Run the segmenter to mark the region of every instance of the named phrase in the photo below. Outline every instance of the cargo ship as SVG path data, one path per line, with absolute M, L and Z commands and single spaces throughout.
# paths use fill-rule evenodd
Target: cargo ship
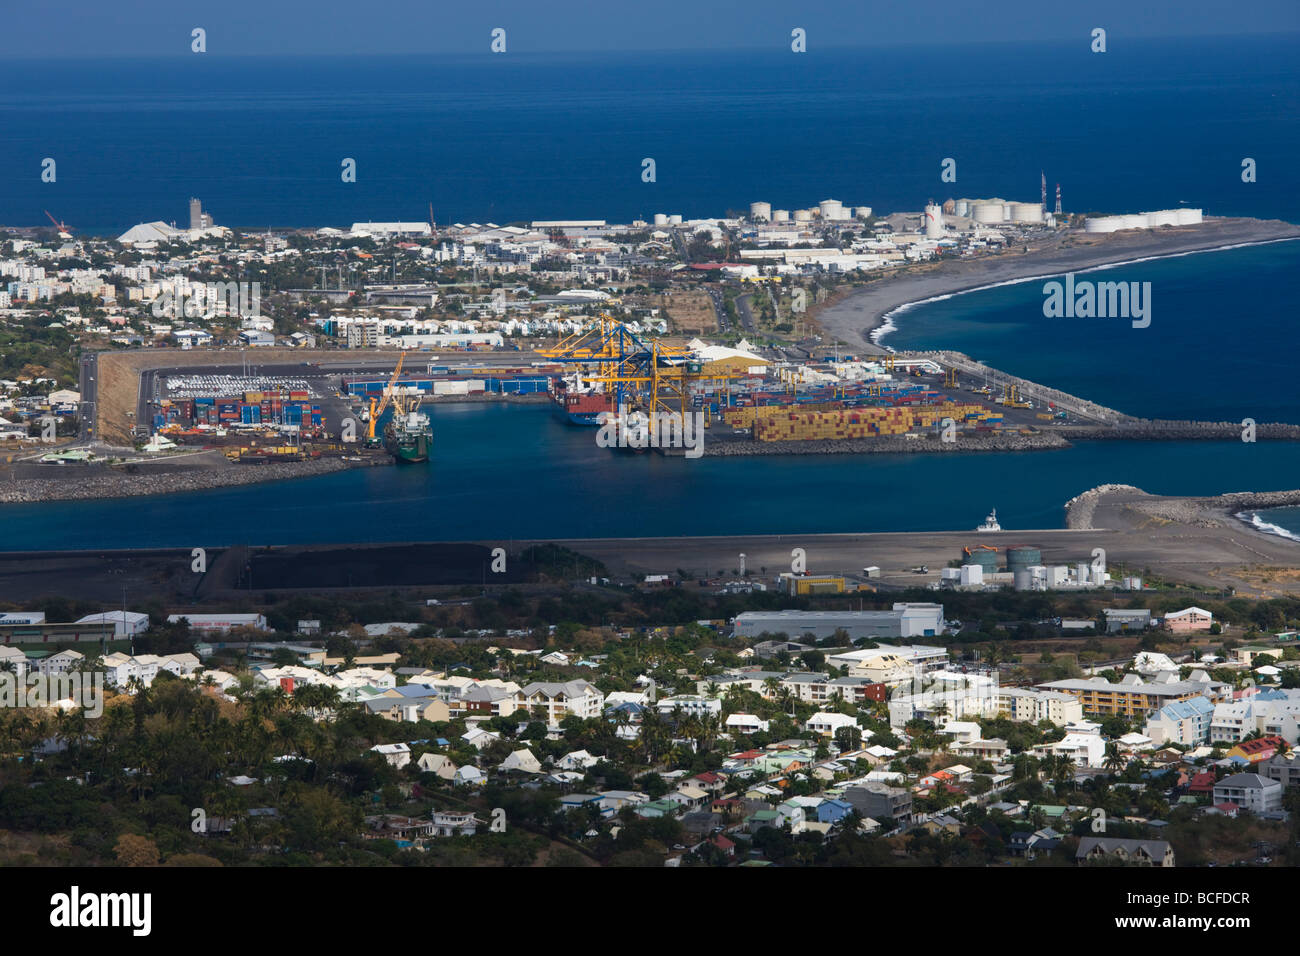
M 594 427 L 602 424 L 600 413 L 613 412 L 612 399 L 608 393 L 583 386 L 578 376 L 574 375 L 569 378 L 554 379 L 550 393 L 553 413 L 562 420 L 572 425 L 588 427 Z
M 424 463 L 429 461 L 432 439 L 432 430 L 428 414 L 412 410 L 402 414 L 395 414 L 384 429 L 384 447 L 398 463 Z

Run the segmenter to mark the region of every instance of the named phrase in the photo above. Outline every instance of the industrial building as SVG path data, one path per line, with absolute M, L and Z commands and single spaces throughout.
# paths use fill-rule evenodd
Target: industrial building
M 168 623 L 177 623 L 183 619 L 187 621 L 192 630 L 208 632 L 224 632 L 235 628 L 248 627 L 264 631 L 270 630 L 265 615 L 259 614 L 173 614 L 168 617 Z
M 817 638 L 831 637 L 839 631 L 845 632 L 850 640 L 885 638 L 932 637 L 943 633 L 943 605 L 929 604 L 898 603 L 891 610 L 867 611 L 745 611 L 734 619 L 736 635 L 749 638 L 765 634 L 784 633 L 791 636 L 810 634 Z

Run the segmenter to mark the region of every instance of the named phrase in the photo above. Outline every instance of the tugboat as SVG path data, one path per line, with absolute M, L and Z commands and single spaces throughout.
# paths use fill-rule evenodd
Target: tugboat
M 995 507 L 986 518 L 984 522 L 975 529 L 978 532 L 998 532 L 1002 530 L 997 518 Z

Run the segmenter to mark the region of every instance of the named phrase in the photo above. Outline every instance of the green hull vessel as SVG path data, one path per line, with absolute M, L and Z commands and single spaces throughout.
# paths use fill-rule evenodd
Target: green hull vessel
M 415 413 L 391 421 L 385 430 L 385 447 L 398 463 L 425 463 L 429 461 L 432 441 L 432 432 L 426 415 Z

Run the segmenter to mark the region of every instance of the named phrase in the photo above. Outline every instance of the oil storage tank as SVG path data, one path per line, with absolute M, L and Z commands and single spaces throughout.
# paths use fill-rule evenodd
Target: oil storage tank
M 772 217 L 772 208 L 769 202 L 755 202 L 750 204 L 749 211 L 751 220 L 765 220 L 770 221 Z
M 998 202 L 981 202 L 974 205 L 972 216 L 975 222 L 989 224 L 1003 222 L 1003 202 Z
M 980 565 L 986 573 L 993 573 L 998 570 L 999 560 L 999 552 L 995 550 L 984 550 L 977 548 L 973 548 L 969 555 L 963 552 L 960 559 L 964 565 Z
M 1014 575 L 1018 571 L 1027 571 L 1031 567 L 1042 565 L 1041 552 L 1039 548 L 1027 546 L 1018 546 L 1007 549 L 1007 570 Z
M 1177 223 L 1181 225 L 1201 224 L 1202 220 L 1202 209 L 1196 209 L 1182 208 L 1177 210 Z
M 1043 219 L 1043 208 L 1041 203 L 1012 203 L 1011 208 L 1011 220 L 1018 223 L 1041 223 Z

